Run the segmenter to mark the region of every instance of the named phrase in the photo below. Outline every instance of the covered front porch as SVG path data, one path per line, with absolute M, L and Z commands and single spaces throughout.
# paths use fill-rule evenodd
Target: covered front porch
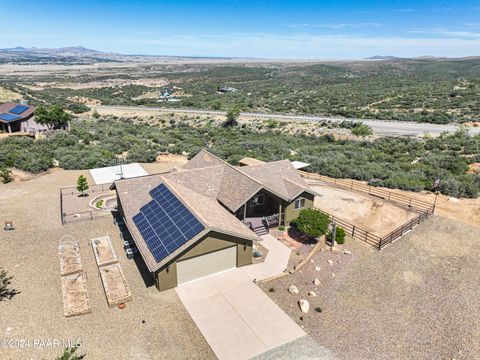
M 236 216 L 254 231 L 258 235 L 263 235 L 267 233 L 269 228 L 276 227 L 284 224 L 284 217 L 283 200 L 272 194 L 264 190 L 262 190 L 250 199 L 236 212 Z

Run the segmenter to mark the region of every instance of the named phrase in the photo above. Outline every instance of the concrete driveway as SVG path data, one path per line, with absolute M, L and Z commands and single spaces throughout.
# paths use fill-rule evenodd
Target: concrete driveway
M 276 348 L 306 335 L 304 331 L 269 298 L 262 290 L 255 285 L 247 274 L 240 268 L 230 270 L 184 284 L 176 288 L 177 292 L 185 307 L 217 357 L 221 360 L 231 359 L 235 360 L 248 359 Z

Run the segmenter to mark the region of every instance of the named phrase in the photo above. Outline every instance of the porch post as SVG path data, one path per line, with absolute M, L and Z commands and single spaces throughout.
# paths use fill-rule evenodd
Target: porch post
M 7 124 L 8 128 L 8 133 L 9 133 L 13 132 L 11 131 L 11 127 L 10 123 Z
M 279 201 L 279 226 L 284 226 L 283 220 L 284 220 L 282 216 L 282 203 L 283 202 Z
M 247 203 L 245 203 L 244 206 L 244 213 L 243 220 L 245 223 L 247 208 Z

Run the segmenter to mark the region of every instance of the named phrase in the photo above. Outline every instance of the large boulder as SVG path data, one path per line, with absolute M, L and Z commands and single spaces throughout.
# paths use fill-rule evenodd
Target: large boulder
M 288 289 L 289 292 L 294 295 L 299 293 L 299 291 L 298 287 L 297 287 L 294 285 L 290 285 L 290 287 Z
M 315 284 L 313 285 L 319 286 L 320 284 L 320 280 L 317 278 L 315 278 L 313 282 Z
M 308 300 L 302 299 L 298 300 L 299 306 L 302 312 L 306 314 L 309 310 L 309 304 Z

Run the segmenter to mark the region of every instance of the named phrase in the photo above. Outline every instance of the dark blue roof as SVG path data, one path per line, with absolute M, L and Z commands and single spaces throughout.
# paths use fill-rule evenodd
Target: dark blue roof
M 29 109 L 29 107 L 24 105 L 17 105 L 14 107 L 8 112 L 18 115 L 22 114 L 24 112 Z
M 10 114 L 2 113 L 4 114 L 0 114 L 0 120 L 3 120 L 8 122 L 13 121 L 14 121 L 21 118 L 21 116 L 14 115 Z

